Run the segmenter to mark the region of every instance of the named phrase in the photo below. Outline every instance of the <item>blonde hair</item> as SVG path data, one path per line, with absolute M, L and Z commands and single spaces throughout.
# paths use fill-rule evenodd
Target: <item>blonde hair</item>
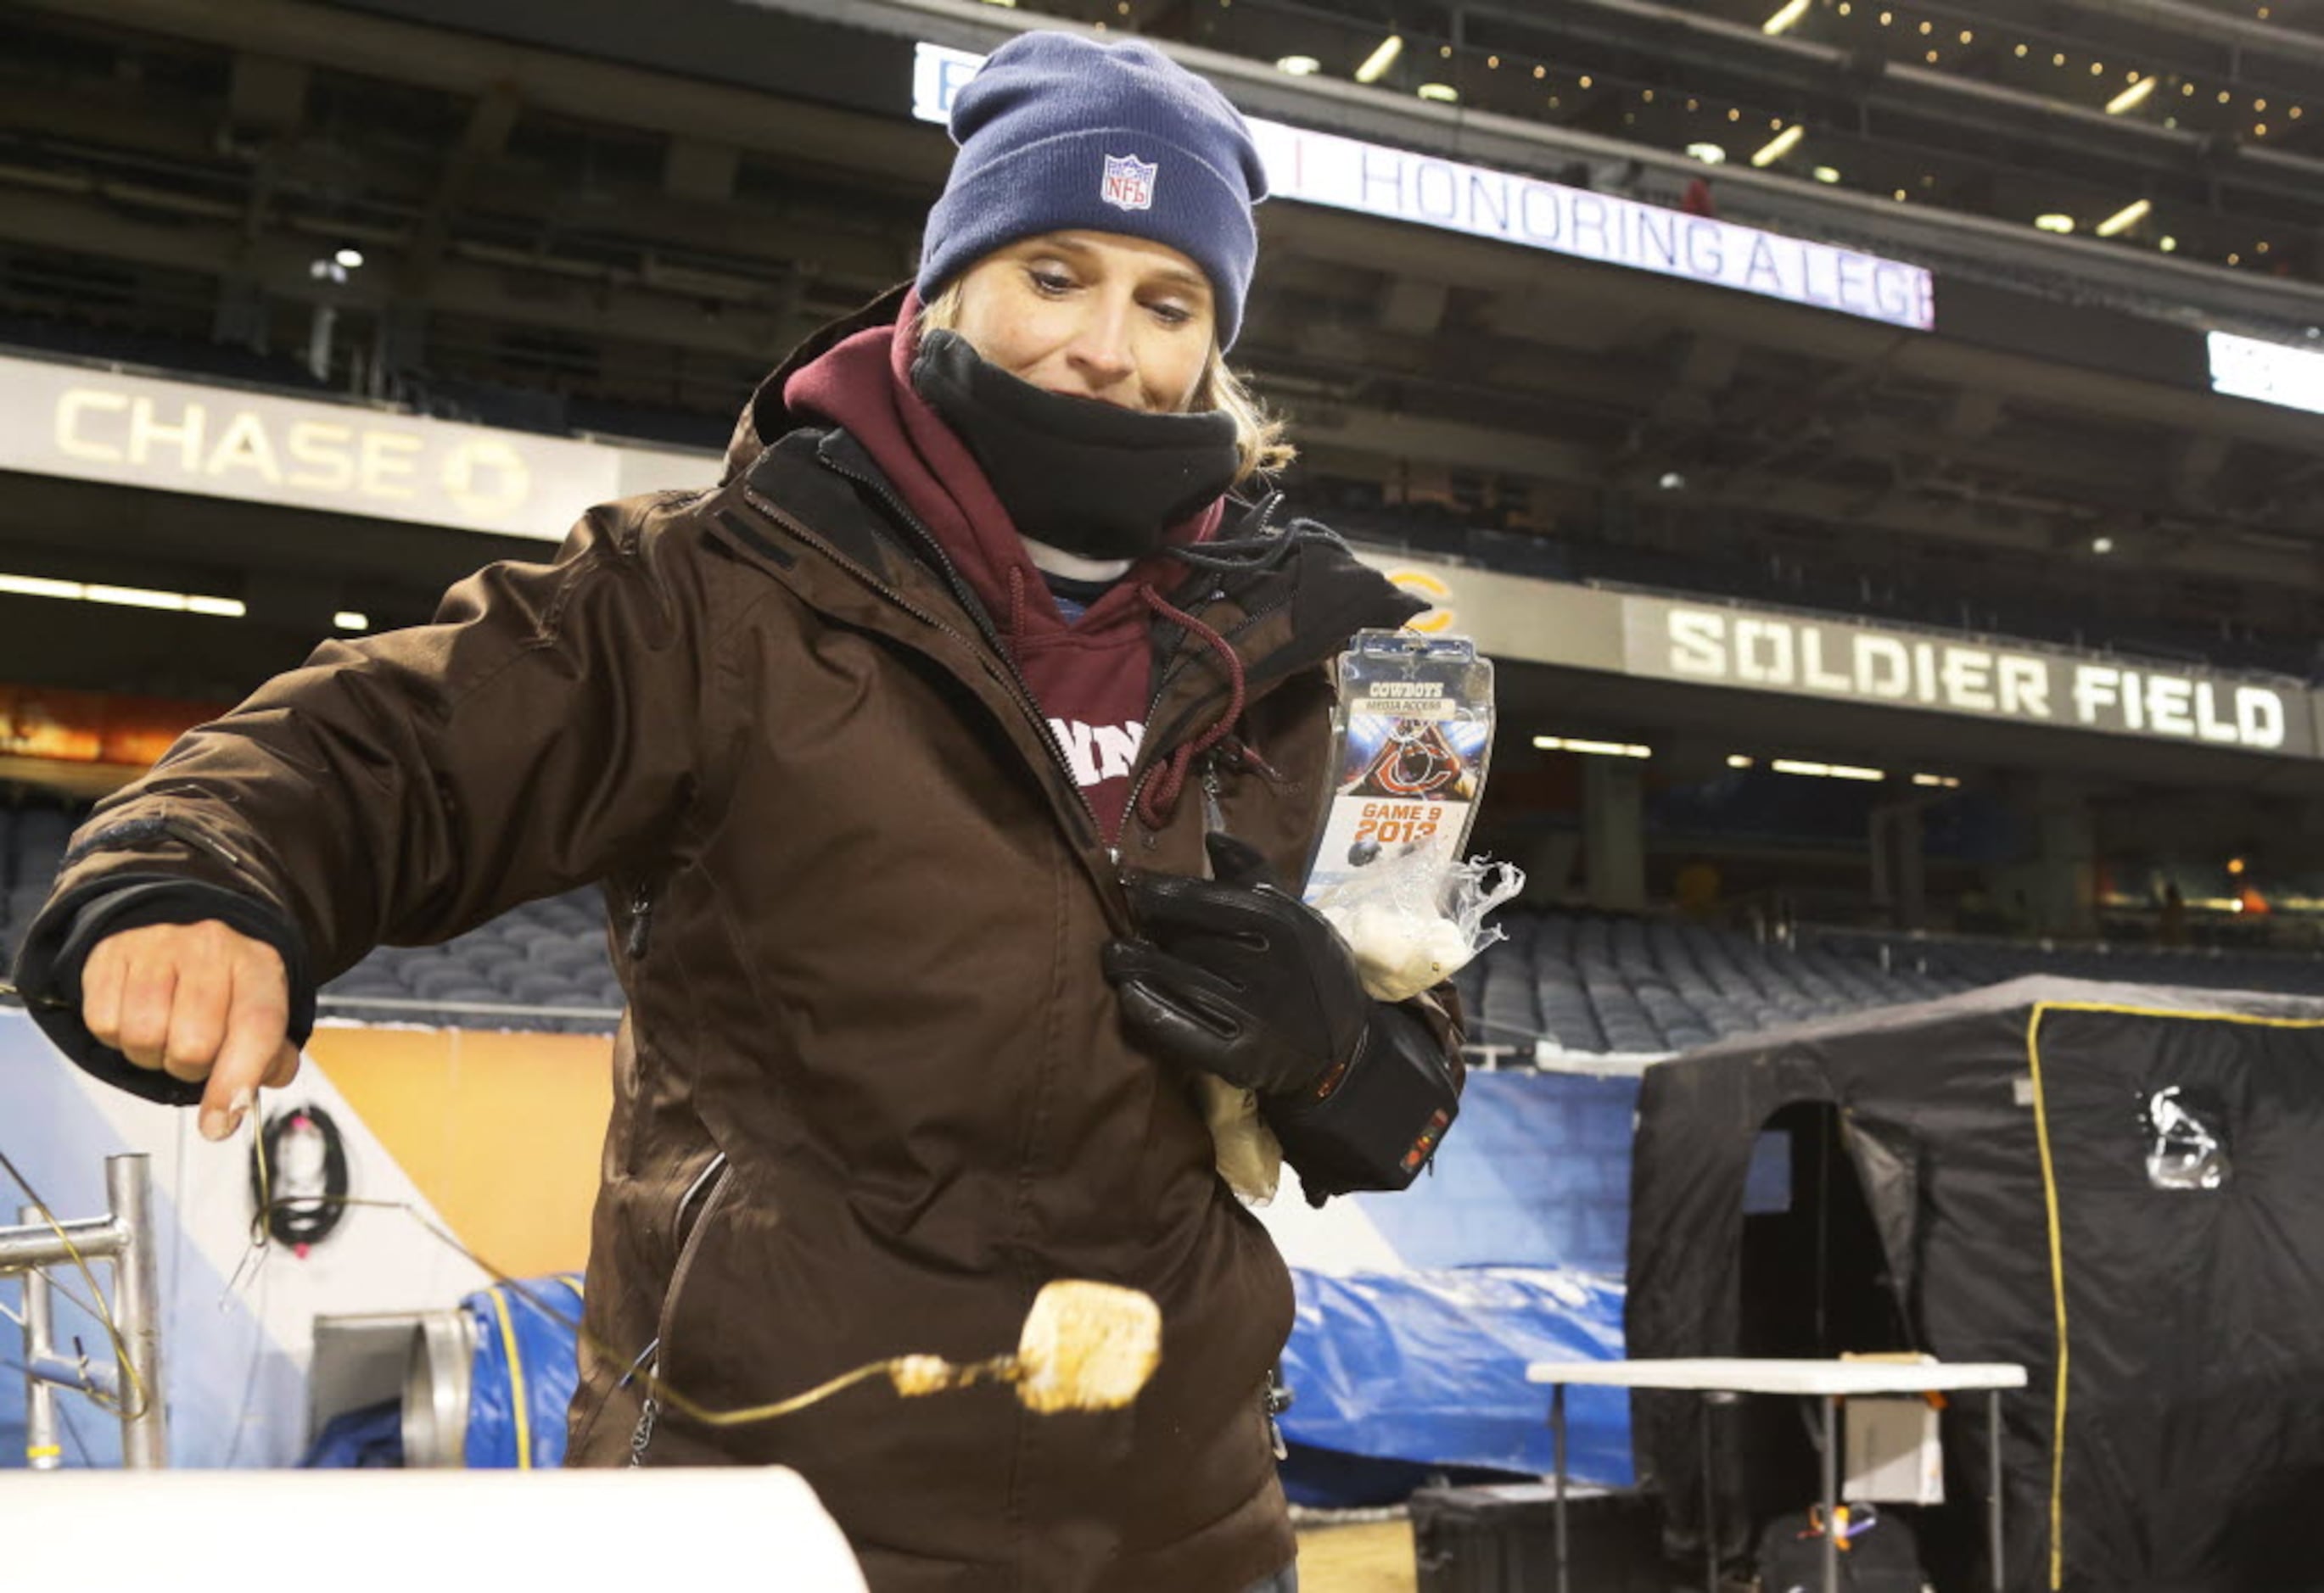
M 1281 471 L 1294 460 L 1296 452 L 1280 419 L 1268 411 L 1238 374 L 1225 362 L 1224 355 L 1213 341 L 1189 403 L 1189 412 L 1215 409 L 1227 414 L 1234 423 L 1239 461 L 1233 484 L 1240 487 L 1255 476 Z M 956 277 L 932 302 L 923 306 L 911 332 L 915 338 L 927 330 L 956 330 L 961 319 L 964 277 Z

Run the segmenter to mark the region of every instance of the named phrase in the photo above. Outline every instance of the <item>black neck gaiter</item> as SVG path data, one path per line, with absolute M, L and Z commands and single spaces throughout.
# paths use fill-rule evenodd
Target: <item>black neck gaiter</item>
M 1234 421 L 1222 410 L 1182 414 L 1145 413 L 1047 391 L 994 367 L 955 333 L 937 329 L 924 335 L 911 367 L 913 385 L 970 448 L 1020 535 L 1092 560 L 1137 560 L 1158 549 L 1166 531 L 1223 493 L 1232 484 L 1239 460 Z

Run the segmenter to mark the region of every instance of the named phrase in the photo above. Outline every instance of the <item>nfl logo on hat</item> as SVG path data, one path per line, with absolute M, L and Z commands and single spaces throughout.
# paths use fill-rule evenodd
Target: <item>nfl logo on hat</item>
M 1154 182 L 1159 164 L 1141 161 L 1136 156 L 1105 156 L 1100 197 L 1103 202 L 1125 210 L 1148 210 L 1152 207 Z

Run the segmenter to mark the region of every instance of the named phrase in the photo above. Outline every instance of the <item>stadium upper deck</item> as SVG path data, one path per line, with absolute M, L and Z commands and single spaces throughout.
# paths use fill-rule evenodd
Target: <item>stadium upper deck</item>
M 1324 78 L 1356 78 L 1404 93 L 1726 166 L 1749 161 L 1840 189 L 2007 221 L 2111 237 L 2122 247 L 2316 280 L 2318 67 L 2324 64 L 2324 18 L 2311 4 L 2165 0 L 2076 0 L 2037 7 L 1980 0 L 1707 0 L 1689 5 L 1584 0 L 1552 5 L 1239 0 L 1231 6 L 1152 0 L 1017 0 L 1022 10 L 1154 32 Z
M 1471 92 L 1448 106 L 1393 75 L 1367 87 L 1323 44 L 1304 77 L 1268 60 L 1284 27 L 1378 32 L 1358 6 L 1296 12 L 1240 2 L 1233 7 L 1134 5 L 1111 21 L 1195 41 L 1200 65 L 1349 187 L 1283 185 L 1240 357 L 1293 419 L 1307 455 L 1291 486 L 1353 528 L 1428 555 L 1847 614 L 2306 675 L 2323 602 L 2309 499 L 2319 421 L 2293 403 L 2324 290 L 2292 274 L 2164 253 L 2144 225 L 2102 241 L 1969 213 L 1974 184 L 1894 198 L 1814 173 L 1841 124 L 1943 158 L 1959 126 L 1904 119 L 1884 95 L 1930 92 L 1960 115 L 2021 118 L 2008 167 L 2030 183 L 2080 170 L 2089 143 L 2164 149 L 2104 107 L 2027 105 L 2017 56 L 1934 88 L 1899 60 L 1870 78 L 1853 121 L 1803 89 L 1769 112 L 1806 131 L 1779 159 L 1706 166 L 1670 139 L 1724 98 L 1702 40 L 1763 80 L 1823 61 L 1866 17 L 1812 7 L 1780 34 L 1718 32 L 1720 7 L 1651 20 L 1666 41 L 1628 121 Z M 1038 18 L 950 0 L 675 0 L 651 13 L 408 0 L 212 8 L 185 0 L 34 0 L 0 25 L 0 295 L 24 417 L 0 522 L 8 570 L 60 580 L 128 581 L 241 603 L 242 625 L 179 615 L 93 628 L 5 597 L 14 679 L 226 695 L 295 657 L 343 611 L 384 624 L 420 618 L 434 589 L 482 558 L 540 547 L 453 511 L 385 514 L 376 493 L 253 503 L 247 460 L 187 475 L 183 410 L 145 410 L 108 373 L 67 437 L 105 468 L 59 466 L 60 398 L 30 367 L 60 354 L 286 389 L 378 418 L 415 414 L 654 441 L 624 460 L 717 441 L 746 386 L 805 329 L 904 275 L 945 148 L 923 115 L 957 58 Z M 2304 128 L 2212 159 L 2207 215 L 2273 221 L 2262 191 L 2304 175 Z M 1485 49 L 1484 81 L 1550 83 L 1549 60 L 1493 47 L 1517 12 L 1442 12 L 1454 65 Z M 1609 28 L 1643 9 L 1562 6 L 1556 68 L 1630 85 Z M 2206 332 L 2265 334 L 2280 402 L 2220 396 Z M 2089 51 L 2131 41 L 2114 6 L 2054 9 Z M 2231 62 L 2239 87 L 2310 47 L 2282 29 Z M 706 471 L 668 459 L 644 475 L 615 465 L 605 491 Z M 1405 62 L 1415 72 L 1433 35 L 1413 22 Z M 2182 202 L 2153 189 L 2158 226 Z

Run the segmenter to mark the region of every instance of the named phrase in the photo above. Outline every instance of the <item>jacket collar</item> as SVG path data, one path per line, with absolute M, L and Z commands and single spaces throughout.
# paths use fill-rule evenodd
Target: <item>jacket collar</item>
M 1305 537 L 1270 570 L 1193 571 L 1170 596 L 1224 636 L 1242 661 L 1248 688 L 1255 694 L 1296 670 L 1328 660 L 1357 629 L 1396 629 L 1427 607 L 1366 566 L 1333 538 Z M 918 534 L 899 518 L 900 505 L 867 453 L 843 429 L 799 428 L 764 450 L 743 470 L 743 484 L 797 520 L 877 585 L 913 586 L 925 600 L 945 600 L 964 610 L 974 627 L 990 634 L 991 618 L 977 606 L 974 595 L 944 581 Z M 1224 692 L 1222 671 L 1198 663 L 1176 672 L 1178 684 L 1157 704 L 1157 725 L 1174 703 Z M 1166 623 L 1157 626 L 1166 659 L 1184 659 L 1194 644 Z
M 989 634 L 990 622 L 972 593 L 964 594 L 930 570 L 927 551 L 898 517 L 903 502 L 865 448 L 842 430 L 790 410 L 783 395 L 791 377 L 852 336 L 899 319 L 912 289 L 905 282 L 814 333 L 760 383 L 740 416 L 728 450 L 724 481 L 730 485 L 743 478 L 764 497 L 788 511 L 876 582 L 894 584 L 904 566 L 945 593 Z M 1255 692 L 1297 670 L 1326 660 L 1360 628 L 1396 629 L 1427 607 L 1359 562 L 1336 539 L 1305 539 L 1277 567 L 1266 573 L 1228 571 L 1182 583 L 1174 598 L 1226 635 L 1243 662 L 1248 687 Z M 1225 692 L 1221 670 L 1198 665 L 1179 671 L 1176 687 L 1156 704 L 1157 726 L 1180 698 L 1202 699 Z M 875 511 L 855 486 L 868 478 L 885 511 Z M 1165 635 L 1157 639 L 1176 657 L 1188 646 L 1187 639 Z

